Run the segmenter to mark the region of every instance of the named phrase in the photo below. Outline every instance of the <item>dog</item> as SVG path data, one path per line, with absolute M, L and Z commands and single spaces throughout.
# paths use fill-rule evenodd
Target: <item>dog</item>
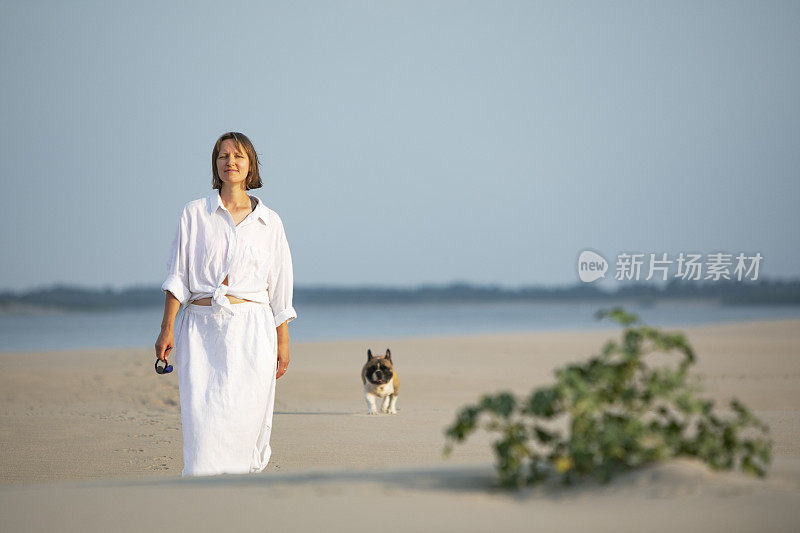
M 384 356 L 374 356 L 368 348 L 367 360 L 362 369 L 361 375 L 365 399 L 368 407 L 368 414 L 378 414 L 377 405 L 378 398 L 382 399 L 381 412 L 391 414 L 396 414 L 396 403 L 399 392 L 399 381 L 398 376 L 394 369 L 390 351 L 388 348 Z

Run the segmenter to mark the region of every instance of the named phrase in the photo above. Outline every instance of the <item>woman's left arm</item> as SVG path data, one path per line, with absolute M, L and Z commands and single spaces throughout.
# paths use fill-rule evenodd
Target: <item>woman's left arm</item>
M 277 338 L 277 350 L 278 366 L 276 372 L 276 377 L 281 377 L 286 371 L 289 360 L 289 343 L 288 322 L 297 317 L 297 313 L 293 307 L 293 270 L 291 254 L 283 225 L 279 217 L 275 214 L 274 221 L 276 228 L 276 235 L 273 256 L 273 264 L 268 277 L 268 288 L 270 303 L 275 319 Z
M 276 379 L 281 377 L 286 371 L 289 361 L 289 343 L 288 320 L 276 327 L 277 335 L 277 354 L 278 364 L 276 374 Z

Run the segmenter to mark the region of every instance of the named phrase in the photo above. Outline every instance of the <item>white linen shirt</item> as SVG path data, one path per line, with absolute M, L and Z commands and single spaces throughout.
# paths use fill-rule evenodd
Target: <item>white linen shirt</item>
M 292 305 L 293 291 L 293 272 L 291 256 L 282 221 L 277 213 L 266 207 L 260 199 L 253 195 L 257 203 L 256 208 L 236 226 L 231 214 L 223 205 L 218 189 L 214 190 L 209 196 L 188 202 L 183 208 L 167 262 L 167 277 L 161 287 L 162 291 L 171 293 L 184 305 L 196 299 L 211 297 L 215 313 L 232 314 L 231 303 L 224 295 L 270 304 L 276 326 L 298 317 Z M 222 283 L 228 275 L 228 286 Z

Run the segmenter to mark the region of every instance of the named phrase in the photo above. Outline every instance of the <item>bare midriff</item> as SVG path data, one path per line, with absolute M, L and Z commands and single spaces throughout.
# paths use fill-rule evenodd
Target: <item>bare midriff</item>
M 204 306 L 212 306 L 212 297 L 206 297 L 189 302 L 192 304 Z M 242 299 L 228 295 L 225 296 L 232 304 L 248 302 L 251 302 L 251 300 Z M 227 275 L 222 284 L 224 285 L 228 285 L 228 277 Z
M 207 306 L 210 306 L 212 299 L 209 297 L 203 298 L 191 301 L 191 304 Z M 226 295 L 226 297 L 232 304 L 248 302 L 253 302 L 250 300 L 242 299 Z

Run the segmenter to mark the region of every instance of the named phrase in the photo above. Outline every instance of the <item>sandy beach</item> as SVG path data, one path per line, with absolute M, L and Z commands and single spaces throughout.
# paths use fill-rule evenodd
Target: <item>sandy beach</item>
M 706 395 L 724 404 L 735 395 L 770 425 L 774 458 L 767 479 L 759 480 L 737 473 L 714 473 L 697 461 L 683 459 L 629 473 L 605 487 L 589 482 L 570 489 L 554 483 L 513 494 L 495 490 L 491 435 L 482 432 L 455 449 L 450 459 L 442 459 L 443 431 L 459 407 L 476 400 L 481 393 L 508 390 L 521 394 L 552 381 L 554 368 L 598 352 L 603 342 L 619 336 L 619 331 L 511 334 L 412 339 L 366 339 L 359 341 L 292 343 L 290 371 L 278 381 L 270 463 L 266 473 L 181 479 L 181 429 L 176 375 L 156 376 L 151 348 L 0 354 L 0 529 L 4 531 L 140 531 L 151 526 L 173 531 L 203 531 L 222 526 L 238 531 L 290 530 L 383 531 L 535 531 L 636 530 L 659 531 L 795 531 L 800 520 L 800 319 L 682 328 L 700 358 L 694 370 L 705 378 Z M 368 348 L 381 353 L 390 347 L 402 385 L 396 415 L 368 416 L 361 389 L 360 372 Z

